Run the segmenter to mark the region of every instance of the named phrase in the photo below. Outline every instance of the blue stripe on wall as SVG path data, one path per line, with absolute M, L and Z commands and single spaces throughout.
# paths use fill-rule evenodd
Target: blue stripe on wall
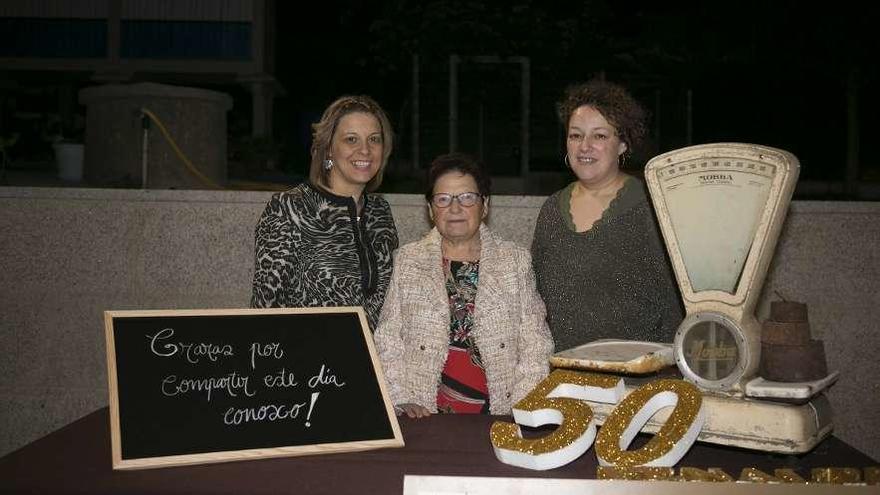
M 103 58 L 107 56 L 107 21 L 103 19 L 57 19 L 35 18 L 0 18 L 0 56 L 7 57 L 74 58 Z
M 227 59 L 246 60 L 251 58 L 251 24 L 247 22 L 164 21 L 163 21 L 123 20 L 121 28 L 121 57 L 127 58 L 188 59 Z

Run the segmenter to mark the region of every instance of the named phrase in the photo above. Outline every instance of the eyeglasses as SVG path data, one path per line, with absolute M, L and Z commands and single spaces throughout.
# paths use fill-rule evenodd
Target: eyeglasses
M 481 196 L 479 193 L 473 192 L 466 192 L 455 195 L 448 193 L 439 193 L 435 194 L 430 198 L 433 205 L 439 208 L 446 208 L 452 205 L 453 200 L 457 200 L 461 207 L 470 207 L 475 205 L 480 200 Z

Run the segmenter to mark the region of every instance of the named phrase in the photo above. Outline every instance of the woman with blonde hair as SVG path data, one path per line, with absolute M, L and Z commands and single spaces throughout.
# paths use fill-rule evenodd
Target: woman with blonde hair
M 393 133 L 386 112 L 369 96 L 343 96 L 334 101 L 325 111 L 320 121 L 314 124 L 309 180 L 288 191 L 272 195 L 255 230 L 255 266 L 251 306 L 257 308 L 275 307 L 364 306 L 371 329 L 375 327 L 391 275 L 392 253 L 398 246 L 398 236 L 389 205 L 382 197 L 373 193 L 379 186 L 392 149 Z

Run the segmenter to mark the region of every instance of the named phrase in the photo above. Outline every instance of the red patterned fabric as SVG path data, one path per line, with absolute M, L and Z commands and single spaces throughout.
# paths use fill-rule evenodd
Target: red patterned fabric
M 445 413 L 488 413 L 489 408 L 487 383 L 484 369 L 474 363 L 467 349 L 450 346 L 446 363 L 442 374 L 441 383 L 438 389 L 437 403 L 438 411 Z
M 443 259 L 450 310 L 449 352 L 441 376 L 441 382 L 438 388 L 437 403 L 438 413 L 489 413 L 488 391 L 485 370 L 476 344 L 470 333 L 473 326 L 474 305 L 477 289 L 479 270 L 479 262 L 460 262 Z

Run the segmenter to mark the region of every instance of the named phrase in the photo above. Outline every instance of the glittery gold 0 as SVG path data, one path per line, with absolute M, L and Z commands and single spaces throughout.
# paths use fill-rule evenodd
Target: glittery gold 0
M 780 483 L 782 480 L 759 469 L 754 467 L 748 467 L 742 469 L 739 479 L 739 481 L 758 483 Z
M 682 481 L 722 482 L 730 482 L 735 480 L 727 473 L 719 468 L 709 468 L 705 470 L 693 467 L 681 467 L 679 471 L 679 476 Z
M 857 468 L 851 467 L 844 467 L 840 468 L 832 467 L 826 468 L 815 468 L 811 470 L 811 474 L 813 482 L 834 484 L 855 483 L 859 483 L 861 479 L 861 473 Z
M 675 465 L 687 451 L 696 439 L 705 421 L 702 405 L 702 395 L 697 387 L 682 380 L 663 379 L 646 384 L 632 392 L 610 414 L 602 427 L 596 440 L 596 454 L 601 465 L 612 465 L 621 467 L 650 466 L 662 467 Z M 674 410 L 658 432 L 640 449 L 633 451 L 624 450 L 629 446 L 636 435 L 653 415 L 660 410 L 673 405 Z
M 675 480 L 674 473 L 674 469 L 670 467 L 637 467 L 625 468 L 609 466 L 599 466 L 597 470 L 597 479 L 602 480 L 644 480 L 653 481 L 666 480 L 671 481 Z
M 875 467 L 864 467 L 864 481 L 866 484 L 873 485 L 880 484 L 880 467 L 873 466 Z
M 490 429 L 490 439 L 497 458 L 504 463 L 535 470 L 552 469 L 569 463 L 588 450 L 596 435 L 592 409 L 583 400 L 606 403 L 617 403 L 624 393 L 623 381 L 618 377 L 592 374 L 567 370 L 555 370 L 512 408 L 515 423 L 496 421 Z M 544 437 L 529 439 L 523 438 L 519 425 L 536 427 L 548 424 L 560 425 L 557 429 Z

